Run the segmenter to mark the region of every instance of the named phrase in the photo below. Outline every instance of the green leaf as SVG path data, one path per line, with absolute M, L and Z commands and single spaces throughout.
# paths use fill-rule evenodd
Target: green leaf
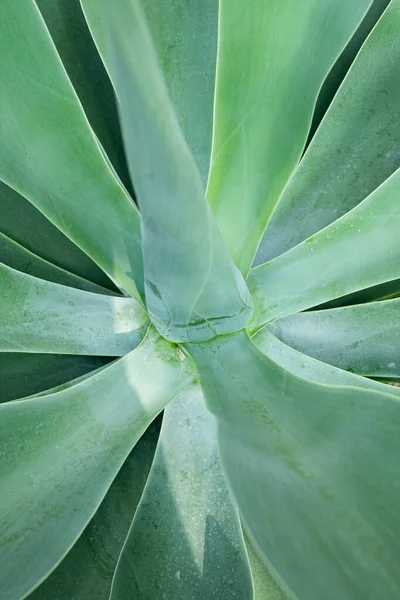
M 54 572 L 29 596 L 29 600 L 86 600 L 92 598 L 99 600 L 108 600 L 115 567 L 138 503 L 139 503 L 153 458 L 158 438 L 159 427 L 158 420 L 152 424 L 133 449 L 109 489 L 98 510 L 76 543 Z
M 108 363 L 110 358 L 74 355 L 42 354 L 32 354 L 0 352 L 0 375 L 1 379 L 0 394 L 0 402 L 6 402 L 28 396 L 64 384 L 95 370 Z
M 81 383 L 55 394 L 0 405 L 0 433 L 1 447 L 0 470 L 2 485 L 0 491 L 0 593 L 2 600 L 18 600 L 36 587 L 56 566 L 73 545 L 94 514 L 127 456 L 153 419 L 194 377 L 190 359 L 182 362 L 175 348 L 152 332 L 137 349 Z
M 92 127 L 116 171 L 129 191 L 133 193 L 124 152 L 121 133 L 118 124 L 118 113 L 113 88 L 86 23 L 79 0 L 35 0 L 38 7 L 45 21 L 61 59 Z
M 243 332 L 188 347 L 198 369 L 207 404 L 217 417 L 219 446 L 223 463 L 246 526 L 263 554 L 299 600 L 363 600 L 367 598 L 397 599 L 400 595 L 398 498 L 400 493 L 399 438 L 400 401 L 391 395 L 359 388 L 322 385 L 294 376 L 261 353 Z
M 100 294 L 113 295 L 110 290 L 99 286 L 89 281 L 62 269 L 36 255 L 25 248 L 5 235 L 0 232 L 0 262 L 7 265 L 12 268 L 35 277 L 63 285 Z
M 0 124 L 2 135 L 0 154 L 0 179 L 27 198 L 76 244 L 80 247 L 115 281 L 132 295 L 143 290 L 139 215 L 132 201 L 118 183 L 107 164 L 80 105 L 39 12 L 33 0 L 16 3 L 11 0 L 5 0 L 2 5 L 2 17 L 0 25 L 0 65 L 2 88 L 0 100 Z
M 398 141 L 400 134 L 400 124 L 397 118 L 400 87 L 400 1 L 393 0 L 364 44 L 287 188 L 267 229 L 257 259 L 257 263 L 263 262 L 283 253 L 331 223 L 361 202 L 400 167 L 400 152 Z
M 360 304 L 397 297 L 400 293 L 400 279 L 390 281 L 358 291 L 327 302 L 317 307 L 319 309 L 327 309 L 345 306 Z
M 218 0 L 202 0 L 201 4 L 182 0 L 167 1 L 161 0 L 146 0 L 143 6 L 170 97 L 187 142 L 193 154 L 205 187 L 208 176 L 211 148 L 215 78 L 218 14 Z M 93 36 L 112 77 L 111 59 L 107 50 L 106 33 L 102 28 L 99 4 L 96 0 L 80 0 Z
M 357 55 L 369 34 L 390 2 L 390 0 L 373 0 L 367 13 L 352 37 L 332 68 L 325 80 L 319 93 L 313 116 L 313 119 L 309 135 L 309 140 L 313 137 L 317 129 L 343 80 Z
M 145 490 L 120 557 L 112 588 L 111 600 L 124 600 L 128 598 L 144 598 L 150 600 L 157 598 L 203 600 L 216 600 L 231 599 L 244 600 L 253 598 L 251 578 L 238 514 L 222 473 L 217 448 L 215 419 L 206 409 L 199 386 L 196 384 L 187 389 L 166 408 L 155 458 Z
M 220 11 L 215 114 L 210 178 L 207 195 L 228 250 L 243 274 L 247 274 L 268 221 L 301 155 L 307 137 L 318 92 L 326 75 L 367 10 L 372 0 L 302 0 L 290 0 L 284 3 L 280 0 L 220 0 Z
M 362 375 L 378 377 L 400 377 L 400 299 L 392 300 L 329 310 L 311 311 L 290 316 L 275 322 L 269 326 L 271 332 L 286 344 L 319 360 Z
M 253 341 L 260 349 L 260 350 L 281 367 L 293 374 L 305 379 L 319 383 L 330 385 L 334 385 L 358 387 L 372 389 L 397 396 L 400 396 L 400 388 L 388 386 L 382 383 L 351 373 L 314 359 L 309 356 L 295 350 L 272 335 L 268 328 L 264 328 L 254 336 Z
M 119 356 L 128 353 L 141 342 L 148 326 L 147 312 L 133 299 L 100 295 L 60 285 L 39 279 L 0 264 L 0 351 L 13 352 L 27 352 Z
M 1 214 L 0 227 L 0 232 L 13 240 L 37 256 L 57 266 L 78 276 L 115 291 L 115 287 L 103 271 L 83 252 L 74 244 L 58 229 L 31 203 L 7 185 L 0 181 L 0 210 Z M 33 275 L 37 274 L 25 271 Z
M 277 574 L 272 572 L 270 565 L 267 566 L 265 561 L 260 558 L 254 548 L 252 542 L 245 536 L 247 552 L 250 564 L 254 590 L 254 600 L 290 600 L 294 597 L 285 588 L 281 581 L 278 582 Z
M 251 299 L 243 279 L 226 252 L 205 198 L 201 179 L 169 99 L 167 89 L 159 68 L 156 54 L 140 4 L 129 0 L 120 0 L 113 7 L 106 1 L 100 3 L 104 26 L 109 33 L 109 51 L 113 76 L 121 105 L 121 117 L 129 164 L 141 209 L 146 302 L 152 321 L 163 336 L 175 342 L 205 340 L 220 334 L 242 329 L 248 322 L 251 312 Z
M 381 186 L 351 211 L 315 235 L 284 254 L 252 270 L 248 280 L 254 303 L 254 315 L 249 327 L 253 333 L 262 326 L 279 318 L 368 287 L 395 279 L 400 277 L 400 246 L 398 242 L 398 225 L 400 214 L 400 204 L 398 200 L 398 191 L 400 183 L 400 169 Z

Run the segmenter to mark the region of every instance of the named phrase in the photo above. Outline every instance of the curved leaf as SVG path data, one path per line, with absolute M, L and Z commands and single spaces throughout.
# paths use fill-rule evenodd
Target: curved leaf
M 333 385 L 348 386 L 371 389 L 395 395 L 400 397 L 400 388 L 388 385 L 351 373 L 314 359 L 307 355 L 299 352 L 287 345 L 270 333 L 269 328 L 264 328 L 254 336 L 253 341 L 265 355 L 284 369 L 295 375 L 308 380 L 328 385 Z
M 137 349 L 81 383 L 58 393 L 1 405 L 0 410 L 0 471 L 2 484 L 0 490 L 0 593 L 2 600 L 16 600 L 22 598 L 39 584 L 60 561 L 73 545 L 97 509 L 128 454 L 154 418 L 194 377 L 190 360 L 182 362 L 175 348 L 152 332 Z
M 0 180 L 0 232 L 37 256 L 65 270 L 97 284 L 116 291 L 115 287 L 103 271 L 83 252 L 58 229 L 32 204 L 22 196 Z
M 288 0 L 284 3 L 280 0 L 221 0 L 218 47 L 215 111 L 211 168 L 207 195 L 228 250 L 241 271 L 246 275 L 251 265 L 263 232 L 280 196 L 300 157 L 307 137 L 318 92 L 326 75 L 369 7 L 371 0 L 301 0 Z
M 86 23 L 79 0 L 35 0 L 38 7 L 45 21 L 67 73 L 83 107 L 91 125 L 113 166 L 129 191 L 133 192 L 125 157 L 120 129 L 118 123 L 118 113 L 113 88 Z
M 122 600 L 139 597 L 148 600 L 157 598 L 203 600 L 221 600 L 225 599 L 252 600 L 252 584 L 238 514 L 226 485 L 217 450 L 215 418 L 206 410 L 199 385 L 194 385 L 187 389 L 166 408 L 155 458 L 145 490 L 120 557 L 112 587 L 111 600 Z
M 252 332 L 274 320 L 370 286 L 389 281 L 400 277 L 400 246 L 398 242 L 398 225 L 400 214 L 400 204 L 398 200 L 398 191 L 400 183 L 400 169 L 371 195 L 351 211 L 315 235 L 284 254 L 252 270 L 248 280 L 254 303 L 254 315 L 249 327 Z
M 148 325 L 147 313 L 134 299 L 95 294 L 45 281 L 20 272 L 0 264 L 0 351 L 13 352 L 28 352 L 95 355 L 124 355 L 140 343 L 144 336 Z
M 263 262 L 283 253 L 331 223 L 358 204 L 400 167 L 400 150 L 398 142 L 400 134 L 400 125 L 397 118 L 400 81 L 400 0 L 393 0 L 364 44 L 287 188 L 267 229 L 258 254 L 257 263 Z
M 99 600 L 108 600 L 113 576 L 118 557 L 127 534 L 137 505 L 139 503 L 154 455 L 158 438 L 159 426 L 156 419 L 150 426 L 131 452 L 109 489 L 98 510 L 74 546 L 53 573 L 29 596 L 29 600 L 85 600 L 92 598 Z
M 2 89 L 0 100 L 0 124 L 2 135 L 0 154 L 0 178 L 30 201 L 75 243 L 80 247 L 115 281 L 132 295 L 143 290 L 143 282 L 139 215 L 132 201 L 118 183 L 107 164 L 79 103 L 40 14 L 33 0 L 26 0 L 16 3 L 12 0 L 4 0 L 2 7 L 2 18 L 0 24 L 0 65 Z
M 245 523 L 260 549 L 298 600 L 363 600 L 367 598 L 398 599 L 400 592 L 400 574 L 398 568 L 400 520 L 398 514 L 398 499 L 400 491 L 399 439 L 400 401 L 392 395 L 358 388 L 321 385 L 295 376 L 280 367 L 259 351 L 243 333 L 221 337 L 204 344 L 190 345 L 190 352 L 195 359 L 207 403 L 218 419 L 218 437 L 222 460 Z
M 269 327 L 272 333 L 286 344 L 319 360 L 358 374 L 377 377 L 400 377 L 400 299 L 386 301 L 329 310 L 311 311 L 290 316 L 275 322 Z
M 205 340 L 220 334 L 242 329 L 248 322 L 251 312 L 251 299 L 243 279 L 226 252 L 206 201 L 200 176 L 180 128 L 158 65 L 158 60 L 140 4 L 131 0 L 120 0 L 112 6 L 104 0 L 100 3 L 104 27 L 109 34 L 109 51 L 113 76 L 121 105 L 121 117 L 129 164 L 134 179 L 141 210 L 145 275 L 146 304 L 153 322 L 164 337 L 176 342 Z
M 252 577 L 254 589 L 254 600 L 291 600 L 293 597 L 288 590 L 284 589 L 284 585 L 279 580 L 278 584 L 276 573 L 272 573 L 271 567 L 266 565 L 265 561 L 260 558 L 254 549 L 253 544 L 249 539 L 245 537 Z
M 14 269 L 35 277 L 63 285 L 100 294 L 113 295 L 110 290 L 99 286 L 87 280 L 73 274 L 39 257 L 5 235 L 0 232 L 0 262 Z
M 170 97 L 187 142 L 193 154 L 205 187 L 208 176 L 211 148 L 217 40 L 218 10 L 218 0 L 204 0 L 200 3 L 188 2 L 184 0 L 175 0 L 169 3 L 162 0 L 146 0 L 143 6 Z M 107 52 L 106 34 L 101 24 L 99 4 L 96 0 L 80 0 L 95 41 L 112 78 L 111 58 Z
M 43 392 L 85 375 L 105 365 L 110 362 L 110 358 L 91 356 L 46 354 L 33 354 L 0 352 L 0 376 L 1 380 L 0 393 L 0 402 L 7 402 Z

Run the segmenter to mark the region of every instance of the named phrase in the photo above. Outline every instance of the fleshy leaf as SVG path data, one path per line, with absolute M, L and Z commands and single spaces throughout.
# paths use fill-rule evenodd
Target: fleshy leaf
M 138 345 L 144 337 L 148 324 L 146 311 L 133 299 L 100 295 L 56 284 L 33 277 L 0 264 L 0 351 L 13 352 L 27 352 L 118 356 L 126 354 Z
M 400 210 L 398 195 L 400 180 L 400 169 L 381 186 L 351 211 L 321 231 L 282 255 L 252 270 L 248 280 L 254 303 L 254 315 L 249 327 L 253 333 L 262 326 L 279 318 L 368 287 L 396 279 L 400 277 L 400 246 L 398 242 Z
M 188 347 L 198 369 L 207 404 L 217 417 L 219 444 L 222 460 L 245 524 L 261 551 L 298 600 L 363 600 L 368 597 L 396 600 L 400 595 L 398 498 L 400 491 L 399 439 L 400 401 L 392 395 L 360 388 L 322 385 L 294 376 L 261 353 L 243 332 Z
M 398 142 L 400 135 L 400 124 L 397 118 L 400 87 L 400 0 L 393 0 L 366 41 L 341 86 L 314 138 L 288 186 L 266 231 L 257 259 L 257 265 L 283 253 L 317 232 L 347 212 L 362 201 L 400 167 L 400 151 Z
M 0 99 L 0 124 L 2 135 L 0 154 L 0 178 L 30 201 L 68 237 L 89 255 L 113 280 L 134 296 L 143 291 L 142 260 L 140 242 L 140 218 L 134 204 L 119 184 L 107 164 L 66 73 L 35 3 L 31 0 L 16 3 L 12 0 L 4 0 L 2 4 L 2 18 L 0 22 L 0 64 L 2 91 Z
M 19 600 L 36 587 L 56 566 L 73 545 L 94 514 L 127 456 L 153 419 L 193 378 L 191 360 L 182 362 L 175 348 L 152 332 L 137 349 L 81 383 L 57 393 L 0 405 L 0 473 L 2 484 L 0 490 L 0 595 L 3 600 Z
M 280 197 L 300 158 L 307 137 L 318 92 L 326 75 L 363 17 L 372 0 L 285 0 L 221 0 L 220 5 L 215 114 L 211 166 L 207 195 L 227 248 L 242 273 L 247 274 L 268 221 Z
M 139 597 L 148 600 L 159 598 L 202 600 L 253 600 L 252 583 L 238 514 L 222 473 L 217 448 L 215 419 L 205 407 L 200 388 L 196 384 L 188 388 L 166 408 L 155 458 L 143 496 L 137 511 L 119 561 L 112 587 L 111 600 L 122 600 Z
M 400 299 L 386 301 L 329 310 L 311 311 L 290 316 L 275 322 L 269 327 L 272 333 L 288 345 L 319 360 L 362 375 L 377 377 L 400 377 Z
M 202 181 L 180 127 L 159 68 L 157 56 L 140 3 L 129 0 L 120 0 L 112 6 L 105 0 L 100 3 L 102 20 L 109 35 L 109 52 L 112 72 L 121 106 L 122 127 L 127 150 L 128 160 L 140 206 L 145 274 L 146 303 L 152 321 L 163 336 L 174 342 L 203 341 L 216 335 L 241 330 L 247 323 L 251 314 L 251 299 L 244 280 L 226 252 L 204 195 Z

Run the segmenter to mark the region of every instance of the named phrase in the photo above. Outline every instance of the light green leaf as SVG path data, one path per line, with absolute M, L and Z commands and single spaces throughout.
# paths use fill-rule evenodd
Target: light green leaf
M 217 447 L 215 418 L 206 410 L 199 385 L 195 384 L 187 389 L 166 408 L 155 458 L 144 493 L 120 558 L 112 587 L 111 600 L 124 600 L 128 598 L 142 598 L 152 600 L 157 598 L 203 600 L 244 600 L 253 598 L 251 578 L 238 515 L 221 470 Z
M 173 346 L 152 332 L 137 349 L 81 383 L 58 393 L 1 405 L 0 410 L 0 443 L 1 447 L 0 470 L 2 485 L 0 491 L 0 595 L 3 600 L 16 600 L 22 598 L 42 581 L 70 549 L 94 514 L 127 456 L 152 420 L 193 378 L 191 360 L 182 361 Z
M 93 356 L 47 354 L 32 354 L 0 352 L 0 376 L 1 380 L 0 393 L 0 402 L 6 402 L 42 392 L 80 377 L 110 362 L 110 358 Z
M 113 295 L 110 290 L 99 286 L 87 280 L 73 274 L 39 257 L 5 235 L 0 232 L 0 263 L 5 264 L 14 269 L 44 280 L 100 294 Z
M 257 259 L 258 264 L 281 254 L 328 225 L 358 204 L 400 167 L 400 150 L 398 142 L 400 134 L 400 125 L 397 118 L 400 85 L 400 0 L 393 0 L 362 48 L 285 192 L 267 229 Z
M 132 201 L 118 183 L 107 164 L 79 103 L 36 5 L 30 0 L 16 3 L 12 0 L 3 0 L 0 27 L 0 70 L 1 74 L 0 121 L 2 140 L 0 151 L 0 179 L 27 198 L 76 244 L 80 247 L 115 281 L 132 295 L 143 291 L 139 215 Z
M 371 0 L 304 0 L 300 2 L 296 0 L 220 0 L 220 14 L 216 88 L 216 98 L 211 169 L 207 195 L 228 250 L 243 274 L 247 274 L 268 221 L 285 186 L 300 158 L 307 137 L 318 92 L 326 75 L 369 7 Z
M 266 562 L 259 557 L 248 537 L 249 536 L 245 536 L 246 546 L 248 554 L 249 562 L 251 566 L 251 571 L 254 590 L 254 600 L 291 600 L 293 597 L 288 590 L 284 589 L 285 587 L 278 579 L 276 573 L 273 573 L 270 565 L 267 566 Z
M 87 600 L 93 598 L 100 600 L 108 600 L 113 576 L 117 561 L 143 490 L 154 455 L 159 431 L 158 420 L 153 422 L 127 458 L 123 466 L 110 487 L 98 510 L 76 543 L 54 572 L 29 596 L 29 600 Z
M 125 157 L 120 129 L 118 125 L 118 113 L 113 88 L 86 23 L 79 0 L 35 0 L 38 7 L 45 21 L 65 68 L 94 131 L 116 171 L 129 191 L 133 192 Z
M 129 163 L 141 209 L 146 302 L 152 321 L 163 336 L 173 341 L 202 341 L 223 333 L 240 330 L 247 324 L 251 313 L 251 299 L 243 279 L 226 252 L 206 201 L 200 176 L 181 130 L 158 65 L 158 60 L 140 4 L 131 0 L 120 0 L 111 6 L 107 1 L 101 2 L 103 23 L 109 34 L 109 51 L 113 75 L 121 105 L 121 116 Z
M 142 341 L 148 325 L 148 319 L 145 310 L 133 299 L 100 295 L 60 285 L 39 279 L 0 264 L 0 351 L 13 352 L 26 352 L 120 356 L 129 352 Z
M 340 369 L 314 359 L 290 347 L 272 335 L 268 328 L 264 328 L 254 336 L 253 341 L 261 350 L 265 354 L 282 368 L 297 376 L 322 384 L 358 387 L 369 389 L 373 389 L 400 397 L 400 388 L 387 385 Z
M 400 246 L 398 242 L 400 210 L 398 195 L 400 180 L 400 169 L 381 186 L 351 211 L 315 235 L 284 254 L 252 270 L 248 280 L 254 303 L 254 315 L 249 327 L 253 333 L 262 326 L 279 318 L 311 307 L 346 294 L 400 277 Z
M 400 299 L 392 300 L 329 310 L 311 311 L 290 316 L 275 322 L 269 326 L 270 331 L 286 344 L 319 360 L 362 375 L 378 377 L 400 377 Z
M 243 332 L 188 347 L 198 369 L 207 404 L 217 417 L 219 444 L 222 460 L 245 523 L 263 554 L 299 600 L 364 600 L 368 598 L 398 599 L 400 592 L 398 499 L 400 491 L 399 439 L 400 401 L 391 395 L 359 388 L 322 385 L 294 376 L 262 354 Z
M 315 132 L 326 112 L 343 80 L 357 55 L 365 40 L 375 25 L 390 2 L 390 0 L 373 0 L 367 13 L 354 34 L 330 71 L 323 84 L 319 94 L 313 116 L 313 119 L 309 135 L 309 139 L 313 137 Z
M 361 290 L 324 303 L 317 308 L 325 309 L 336 308 L 345 306 L 361 304 L 379 300 L 383 300 L 398 297 L 400 293 L 400 278 Z
M 83 252 L 74 244 L 26 199 L 4 183 L 0 181 L 0 232 L 13 240 L 35 255 L 65 270 L 97 284 L 116 291 L 115 287 L 103 271 Z M 37 274 L 26 271 L 33 275 Z
M 189 2 L 185 0 L 163 1 L 165 0 L 146 0 L 143 7 L 170 97 L 187 142 L 193 154 L 205 187 L 208 176 L 211 148 L 217 40 L 218 10 L 218 0 L 204 0 L 200 3 Z M 102 28 L 99 4 L 96 0 L 80 0 L 94 38 L 112 77 L 111 58 L 107 52 L 106 33 Z

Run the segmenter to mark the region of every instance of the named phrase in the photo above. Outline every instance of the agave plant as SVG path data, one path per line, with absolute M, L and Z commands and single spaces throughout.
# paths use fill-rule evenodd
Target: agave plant
M 400 388 L 386 383 L 400 378 L 400 168 L 398 102 L 400 86 L 400 0 L 219 0 L 80 0 L 3 0 L 0 27 L 0 179 L 0 354 L 1 374 L 0 443 L 0 600 L 121 600 L 141 598 L 148 600 L 398 600 L 399 596 Z

